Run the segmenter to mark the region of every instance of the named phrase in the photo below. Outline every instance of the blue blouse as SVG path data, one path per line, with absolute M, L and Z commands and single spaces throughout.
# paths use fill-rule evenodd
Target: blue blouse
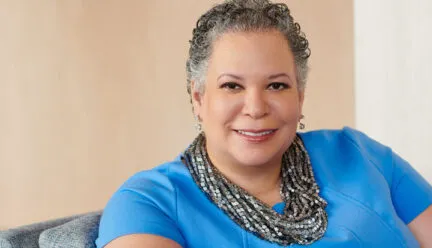
M 308 132 L 299 134 L 305 145 L 311 160 L 315 177 L 321 190 L 320 195 L 329 203 L 325 210 L 328 214 L 328 226 L 324 237 L 310 245 L 303 246 L 297 245 L 289 246 L 294 248 L 303 247 L 319 248 L 336 247 L 352 248 L 361 247 L 419 247 L 418 243 L 406 225 L 426 209 L 432 202 L 432 187 L 404 160 L 387 147 L 380 144 L 363 134 L 350 128 L 339 130 L 324 130 Z M 274 248 L 282 246 L 262 240 L 243 229 L 234 222 L 221 210 L 215 206 L 195 184 L 188 170 L 178 157 L 173 161 L 146 171 L 139 172 L 126 181 L 110 199 L 105 209 L 100 223 L 99 236 L 96 241 L 97 247 L 102 247 L 114 239 L 124 235 L 142 233 L 159 235 L 174 240 L 183 247 L 199 248 L 206 247 L 222 248 L 245 247 Z M 278 203 L 272 208 L 280 213 L 283 209 L 284 203 Z

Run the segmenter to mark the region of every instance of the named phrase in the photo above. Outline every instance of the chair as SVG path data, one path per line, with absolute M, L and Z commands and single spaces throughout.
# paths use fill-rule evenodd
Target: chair
M 3 231 L 0 231 L 0 248 L 73 248 L 96 248 L 95 241 L 98 235 L 98 228 L 102 211 L 98 211 L 52 220 L 15 228 Z

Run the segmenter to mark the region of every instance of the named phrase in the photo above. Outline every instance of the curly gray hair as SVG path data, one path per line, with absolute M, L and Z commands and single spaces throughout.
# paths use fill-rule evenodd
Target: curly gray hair
M 204 92 L 205 78 L 209 59 L 211 55 L 213 42 L 219 37 L 228 32 L 243 32 L 277 30 L 281 32 L 285 37 L 293 53 L 296 66 L 297 79 L 300 90 L 304 90 L 308 72 L 308 60 L 310 53 L 308 42 L 298 23 L 294 21 L 286 4 L 278 3 L 272 3 L 268 0 L 228 0 L 221 4 L 216 5 L 201 16 L 197 22 L 196 26 L 193 31 L 193 37 L 190 41 L 189 57 L 186 62 L 187 80 L 187 90 L 190 96 L 192 92 L 191 85 L 191 81 L 195 82 L 195 89 L 202 93 Z

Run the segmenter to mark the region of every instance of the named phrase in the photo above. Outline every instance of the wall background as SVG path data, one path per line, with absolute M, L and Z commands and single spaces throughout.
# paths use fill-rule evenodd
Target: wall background
M 432 147 L 432 87 L 430 74 L 432 57 L 432 50 L 430 46 L 432 42 L 432 2 L 423 0 L 401 1 L 383 0 L 379 1 L 367 0 L 359 0 L 355 2 L 354 26 L 355 34 L 355 105 L 356 127 L 381 142 L 391 147 L 397 153 L 407 160 L 427 179 L 432 183 L 432 169 L 430 159 L 430 151 Z
M 188 42 L 197 17 L 217 1 L 189 0 L 127 0 L 62 1 L 48 0 L 31 1 L 23 0 L 1 0 L 0 5 L 0 134 L 0 229 L 83 212 L 102 209 L 112 193 L 130 176 L 140 170 L 153 167 L 174 157 L 185 148 L 195 135 L 191 110 L 185 87 L 185 64 Z M 314 1 L 310 0 L 292 0 L 287 2 L 309 38 L 312 51 L 310 76 L 305 107 L 307 129 L 328 128 L 339 128 L 345 125 L 354 126 L 353 69 L 353 2 L 345 0 Z

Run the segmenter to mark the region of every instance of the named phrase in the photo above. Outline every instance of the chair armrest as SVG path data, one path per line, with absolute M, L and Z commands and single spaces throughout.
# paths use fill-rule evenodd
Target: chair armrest
M 41 233 L 39 239 L 39 244 L 40 248 L 57 248 L 61 247 L 76 248 L 80 248 L 84 247 L 89 248 L 96 248 L 95 241 L 98 235 L 99 224 L 102 212 L 101 210 L 96 212 L 88 213 L 63 224 L 54 227 L 46 230 Z
M 63 218 L 51 220 L 10 229 L 2 231 L 0 231 L 0 248 L 19 248 L 23 247 L 30 248 L 39 248 L 38 243 L 39 237 L 42 232 L 47 229 L 52 228 L 56 226 L 61 225 L 74 219 L 82 215 L 76 215 Z

